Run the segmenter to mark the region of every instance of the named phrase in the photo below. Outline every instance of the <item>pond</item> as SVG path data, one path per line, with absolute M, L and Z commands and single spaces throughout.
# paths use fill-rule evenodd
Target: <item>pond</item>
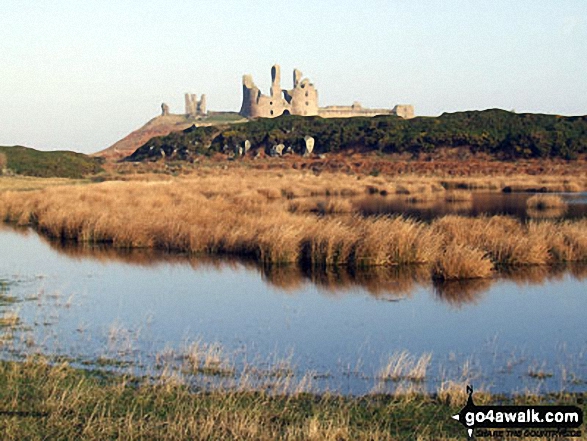
M 200 375 L 238 381 L 243 372 L 262 371 L 295 379 L 310 378 L 311 390 L 353 394 L 388 392 L 408 386 L 434 391 L 447 381 L 468 382 L 494 392 L 587 390 L 587 268 L 582 266 L 548 269 L 540 266 L 491 280 L 436 286 L 418 267 L 351 274 L 341 271 L 313 273 L 297 268 L 264 269 L 250 262 L 198 258 L 145 251 L 123 252 L 96 247 L 73 247 L 51 242 L 29 230 L 0 228 L 0 283 L 1 287 L 0 312 L 3 322 L 0 350 L 4 358 L 19 358 L 35 352 L 64 358 L 75 366 L 97 367 L 149 375 L 181 361 L 188 350 L 195 346 L 232 366 L 224 371 L 199 371 Z M 402 354 L 407 363 L 430 358 L 424 378 L 411 378 L 405 373 L 390 381 L 383 381 L 382 370 Z
M 434 197 L 430 195 L 430 199 L 425 199 L 409 202 L 409 196 L 398 196 L 394 195 L 384 196 L 372 196 L 361 198 L 355 201 L 356 208 L 365 215 L 393 214 L 400 214 L 414 218 L 428 221 L 445 215 L 454 214 L 465 216 L 498 215 L 505 215 L 514 217 L 524 221 L 534 219 L 579 219 L 587 217 L 587 193 L 557 193 L 565 203 L 562 207 L 543 209 L 533 209 L 527 207 L 527 200 L 535 194 L 529 193 L 475 192 L 470 192 L 468 198 L 447 202 L 444 197 Z

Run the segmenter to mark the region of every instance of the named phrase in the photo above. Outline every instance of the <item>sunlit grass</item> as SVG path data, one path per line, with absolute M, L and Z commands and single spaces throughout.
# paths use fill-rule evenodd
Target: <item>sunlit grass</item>
M 228 174 L 209 171 L 201 176 L 153 182 L 108 182 L 90 185 L 47 188 L 36 192 L 0 192 L 0 219 L 24 225 L 32 225 L 50 237 L 71 241 L 108 244 L 117 248 L 152 248 L 185 252 L 192 254 L 218 254 L 244 256 L 266 265 L 301 264 L 315 267 L 340 266 L 351 268 L 421 264 L 432 265 L 433 277 L 445 280 L 490 277 L 495 266 L 542 265 L 563 262 L 587 260 L 587 224 L 585 220 L 559 222 L 548 220 L 526 223 L 504 216 L 469 218 L 449 215 L 428 223 L 403 217 L 362 217 L 345 194 L 361 194 L 373 187 L 383 188 L 394 184 L 381 178 L 345 178 L 339 181 L 323 176 L 256 172 Z M 411 195 L 443 195 L 444 191 L 430 183 L 407 186 Z

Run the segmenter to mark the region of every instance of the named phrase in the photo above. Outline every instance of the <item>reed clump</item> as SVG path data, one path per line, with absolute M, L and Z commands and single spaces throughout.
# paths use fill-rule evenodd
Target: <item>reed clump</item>
M 478 249 L 474 249 L 467 245 L 452 243 L 444 249 L 440 257 L 435 263 L 433 269 L 433 278 L 448 281 L 453 280 L 466 279 L 485 278 L 490 277 L 494 269 L 494 265 L 484 252 Z

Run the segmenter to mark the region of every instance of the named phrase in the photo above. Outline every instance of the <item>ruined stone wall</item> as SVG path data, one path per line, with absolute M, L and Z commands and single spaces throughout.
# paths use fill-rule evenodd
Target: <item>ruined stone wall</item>
M 242 116 L 249 118 L 255 118 L 259 117 L 268 118 L 276 117 L 285 114 L 289 114 L 305 116 L 313 116 L 317 115 L 325 118 L 348 117 L 371 117 L 379 115 L 397 115 L 406 119 L 414 117 L 414 107 L 410 105 L 397 105 L 392 109 L 373 109 L 363 108 L 358 101 L 349 106 L 330 106 L 319 108 L 318 103 L 318 93 L 316 88 L 308 79 L 304 79 L 301 71 L 294 69 L 293 74 L 293 89 L 287 90 L 281 88 L 281 71 L 279 65 L 274 65 L 271 70 L 272 81 L 269 95 L 264 95 L 255 84 L 251 75 L 244 75 L 242 83 L 243 91 L 243 99 L 241 108 L 239 112 Z
M 274 65 L 271 71 L 272 81 L 269 95 L 262 94 L 259 88 L 253 82 L 252 76 L 248 75 L 243 75 L 243 99 L 241 108 L 239 113 L 244 116 L 250 118 L 263 117 L 268 118 L 275 117 L 285 114 L 290 114 L 308 116 L 318 114 L 318 96 L 317 91 L 313 85 L 308 79 L 302 79 L 302 74 L 298 69 L 294 70 L 293 90 L 286 90 L 281 88 L 281 73 L 279 65 Z
M 363 108 L 359 103 L 355 102 L 352 106 L 330 106 L 319 108 L 318 116 L 325 118 L 333 118 L 364 117 L 371 117 L 381 115 L 396 115 L 406 119 L 413 118 L 414 116 L 414 107 L 410 105 L 397 105 L 392 109 L 375 109 Z
M 415 110 L 413 105 L 396 105 L 392 110 L 396 115 L 406 119 L 410 119 L 415 117 Z
M 206 105 L 206 95 L 203 93 L 199 101 L 196 94 L 185 93 L 185 114 L 190 117 L 206 116 L 207 113 Z

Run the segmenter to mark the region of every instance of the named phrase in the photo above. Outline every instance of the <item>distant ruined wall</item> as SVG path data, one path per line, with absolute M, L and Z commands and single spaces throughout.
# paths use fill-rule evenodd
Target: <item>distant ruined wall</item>
M 406 119 L 410 119 L 415 117 L 415 110 L 413 105 L 397 105 L 393 108 L 392 112 L 398 116 L 399 116 Z
M 366 117 L 371 117 L 381 115 L 396 115 L 406 119 L 414 118 L 414 107 L 411 105 L 397 105 L 392 109 L 377 109 L 363 108 L 357 101 L 351 106 L 330 106 L 319 108 L 318 116 L 325 118 L 338 118 L 357 117 L 361 116 Z
M 347 117 L 363 116 L 368 117 L 379 115 L 396 115 L 406 119 L 414 117 L 414 107 L 410 105 L 397 105 L 392 109 L 373 109 L 363 108 L 360 103 L 356 102 L 351 106 L 329 106 L 321 108 L 318 105 L 318 92 L 314 85 L 307 79 L 302 79 L 303 75 L 301 71 L 294 69 L 293 74 L 293 88 L 289 90 L 281 89 L 281 73 L 280 66 L 276 64 L 272 67 L 271 72 L 272 81 L 269 95 L 264 95 L 255 84 L 251 75 L 244 75 L 242 80 L 243 100 L 239 113 L 243 116 L 249 118 L 271 118 L 286 114 L 306 116 L 319 116 L 324 118 Z

